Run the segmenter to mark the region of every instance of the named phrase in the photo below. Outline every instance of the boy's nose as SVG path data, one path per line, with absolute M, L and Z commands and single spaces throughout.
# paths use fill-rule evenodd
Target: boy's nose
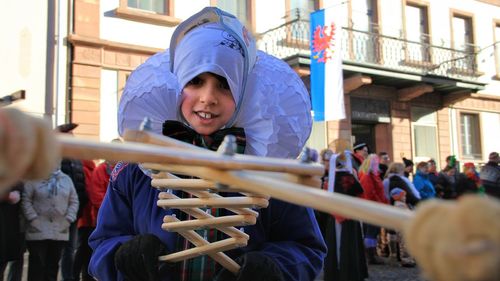
M 200 95 L 200 102 L 203 103 L 211 105 L 213 105 L 217 104 L 217 99 L 215 91 L 216 90 L 212 87 L 205 87 L 202 91 Z

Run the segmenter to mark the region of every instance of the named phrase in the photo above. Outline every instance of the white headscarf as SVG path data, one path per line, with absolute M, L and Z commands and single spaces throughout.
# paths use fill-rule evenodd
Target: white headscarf
M 244 128 L 247 140 L 245 154 L 285 158 L 297 158 L 310 135 L 312 124 L 310 98 L 306 88 L 298 75 L 283 61 L 262 52 L 256 52 L 254 40 L 247 33 L 243 26 L 234 18 L 215 8 L 209 7 L 179 25 L 174 34 L 170 48 L 165 52 L 154 55 L 132 72 L 127 82 L 119 105 L 118 120 L 119 132 L 121 136 L 126 128 L 137 129 L 145 117 L 150 118 L 152 130 L 161 134 L 163 122 L 167 120 L 184 121 L 180 113 L 181 92 L 184 85 L 195 76 L 203 72 L 211 72 L 222 76 L 227 79 L 237 106 L 236 112 L 226 126 L 234 126 Z M 220 44 L 224 40 L 229 44 L 234 37 L 242 47 L 244 56 L 236 49 Z M 223 19 L 222 23 L 216 19 Z
M 187 83 L 195 77 L 205 72 L 210 72 L 226 78 L 233 96 L 236 105 L 238 105 L 244 90 L 244 78 L 249 75 L 244 73 L 244 57 L 243 48 L 237 40 L 220 26 L 213 23 L 200 26 L 187 34 L 178 45 L 174 54 L 173 73 L 177 76 L 180 88 L 184 88 Z
M 170 44 L 170 70 L 178 76 L 182 88 L 193 77 L 204 72 L 212 72 L 226 78 L 231 89 L 236 106 L 235 112 L 226 127 L 232 126 L 239 113 L 248 81 L 248 77 L 252 71 L 257 59 L 255 40 L 241 22 L 234 16 L 215 7 L 206 7 L 180 24 L 174 32 Z M 236 53 L 240 53 L 241 57 L 237 57 Z M 227 52 L 231 48 L 234 52 Z M 196 75 L 189 74 L 196 71 Z

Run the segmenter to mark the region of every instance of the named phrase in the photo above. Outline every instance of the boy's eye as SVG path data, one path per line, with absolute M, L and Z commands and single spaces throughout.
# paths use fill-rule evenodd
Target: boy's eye
M 187 84 L 188 85 L 200 85 L 202 83 L 202 79 L 201 79 L 198 77 L 194 77 L 194 78 L 190 80 Z
M 226 90 L 230 90 L 229 84 L 228 83 L 226 79 L 220 79 L 219 82 L 219 87 Z

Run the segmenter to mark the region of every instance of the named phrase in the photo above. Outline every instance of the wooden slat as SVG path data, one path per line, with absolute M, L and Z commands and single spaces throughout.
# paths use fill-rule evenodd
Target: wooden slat
M 60 136 L 58 139 L 61 144 L 62 150 L 62 154 L 68 157 L 80 159 L 103 159 L 138 163 L 145 162 L 163 163 L 213 167 L 218 169 L 241 170 L 257 170 L 279 172 L 311 176 L 312 175 L 323 175 L 324 171 L 323 166 L 319 165 L 304 164 L 296 160 L 291 160 L 275 158 L 269 158 L 245 155 L 225 156 L 214 152 L 204 153 L 190 149 L 164 147 L 156 145 L 133 143 L 104 143 L 81 140 L 67 136 Z
M 184 221 L 172 222 L 166 222 L 162 224 L 162 229 L 173 232 L 174 232 L 203 229 L 208 229 L 218 227 L 241 226 L 252 225 L 256 223 L 256 217 L 249 215 L 233 215 L 227 216 L 202 219 L 196 219 Z
M 216 242 L 182 251 L 159 257 L 159 261 L 175 262 L 203 255 L 208 255 L 229 250 L 236 248 L 243 247 L 247 245 L 247 240 L 240 238 L 230 238 L 222 240 Z

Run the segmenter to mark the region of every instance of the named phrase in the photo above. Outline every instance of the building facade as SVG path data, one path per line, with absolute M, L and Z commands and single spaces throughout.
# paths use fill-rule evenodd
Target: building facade
M 480 164 L 486 162 L 490 151 L 499 151 L 500 145 L 497 141 L 500 130 L 500 85 L 499 76 L 500 54 L 500 3 L 496 1 L 476 1 L 472 0 L 450 1 L 424 0 L 356 0 L 352 1 L 324 1 L 320 3 L 322 8 L 334 9 L 342 28 L 336 32 L 342 32 L 341 41 L 343 54 L 344 96 L 347 118 L 342 121 L 316 122 L 310 142 L 311 146 L 320 149 L 339 138 L 368 143 L 372 152 L 388 152 L 394 161 L 401 161 L 402 157 L 411 158 L 416 162 L 433 158 L 442 166 L 448 155 L 456 155 L 461 162 L 475 162 Z M 303 38 L 309 38 L 310 25 L 307 16 L 299 16 L 277 29 L 268 31 L 263 37 L 270 42 L 261 45 L 269 52 L 287 61 L 308 81 L 310 59 Z M 289 34 L 303 34 L 300 39 Z
M 3 24 L 0 30 L 0 57 L 2 64 L 0 71 L 0 106 L 11 106 L 16 107 L 35 116 L 50 119 L 54 124 L 63 123 L 66 118 L 67 84 L 68 47 L 66 43 L 66 36 L 68 32 L 68 1 L 34 1 L 23 0 L 19 1 L 7 1 L 0 11 L 0 16 Z M 20 98 L 20 92 L 23 98 L 11 102 L 10 97 Z
M 80 125 L 74 132 L 80 137 L 109 141 L 117 136 L 117 109 L 121 93 L 130 72 L 152 55 L 168 48 L 171 35 L 178 23 L 206 6 L 217 6 L 238 16 L 256 36 L 259 48 L 285 60 L 302 78 L 308 86 L 310 82 L 310 34 L 309 13 L 320 8 L 334 9 L 341 25 L 345 105 L 347 118 L 342 121 L 316 122 L 308 145 L 318 149 L 324 148 L 335 139 L 341 138 L 357 142 L 367 142 L 373 152 L 387 151 L 393 160 L 400 161 L 403 156 L 417 161 L 432 158 L 442 165 L 447 155 L 457 155 L 460 161 L 485 162 L 490 151 L 500 151 L 500 53 L 500 2 L 493 0 L 281 0 L 276 1 L 254 0 L 233 1 L 229 0 L 76 0 L 72 1 L 50 0 L 28 11 L 23 8 L 27 1 L 14 1 L 0 12 L 13 27 L 0 35 L 11 43 L 0 46 L 8 67 L 2 68 L 1 78 L 10 83 L 0 83 L 0 89 L 6 94 L 25 89 L 27 99 L 14 105 L 34 114 L 52 119 L 54 125 L 71 121 Z

